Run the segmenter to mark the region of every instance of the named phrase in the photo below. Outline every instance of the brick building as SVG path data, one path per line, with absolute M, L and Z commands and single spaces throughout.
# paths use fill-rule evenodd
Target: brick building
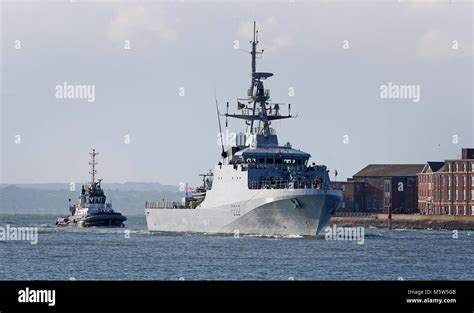
M 353 177 L 342 183 L 343 193 L 343 207 L 338 211 L 347 212 L 358 212 L 387 213 L 390 203 L 394 213 L 414 213 L 418 212 L 418 178 L 417 174 L 423 170 L 425 164 L 370 164 L 354 175 Z
M 474 215 L 474 148 L 463 148 L 462 151 L 461 159 L 447 160 L 443 162 L 428 162 L 418 176 L 419 183 L 418 198 L 418 206 L 421 214 L 427 214 L 471 215 Z

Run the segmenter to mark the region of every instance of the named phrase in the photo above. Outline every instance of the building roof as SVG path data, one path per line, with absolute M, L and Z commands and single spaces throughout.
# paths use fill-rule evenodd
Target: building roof
M 428 161 L 427 163 L 429 167 L 430 167 L 433 172 L 436 172 L 442 168 L 444 164 L 444 162 L 434 161 Z
M 438 172 L 444 170 L 444 166 L 445 162 L 435 161 L 428 161 L 425 165 L 423 169 L 420 173 L 421 174 L 429 174 Z
M 443 164 L 437 171 L 438 172 L 445 172 L 446 167 L 446 163 L 444 161 Z
M 426 164 L 369 164 L 364 168 L 352 176 L 355 177 L 396 177 L 413 176 L 417 176 L 417 173 L 421 172 Z

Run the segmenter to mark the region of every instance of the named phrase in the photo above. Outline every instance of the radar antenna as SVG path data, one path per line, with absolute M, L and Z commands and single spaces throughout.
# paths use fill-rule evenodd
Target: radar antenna
M 282 104 L 269 102 L 270 98 L 270 91 L 264 88 L 264 80 L 273 76 L 273 73 L 256 71 L 256 56 L 263 54 L 264 50 L 259 51 L 257 50 L 258 40 L 258 30 L 256 30 L 256 23 L 254 20 L 253 41 L 250 42 L 252 46 L 251 57 L 251 67 L 252 71 L 251 76 L 251 85 L 248 91 L 247 99 L 251 105 L 251 108 L 237 101 L 238 110 L 242 110 L 240 114 L 232 114 L 226 113 L 225 116 L 246 120 L 246 123 L 249 127 L 249 133 L 252 134 L 258 133 L 266 136 L 271 134 L 272 132 L 270 128 L 271 121 L 289 118 L 293 117 L 290 112 L 286 115 L 280 114 L 280 109 Z M 259 125 L 263 124 L 262 128 L 253 126 L 255 121 L 258 121 Z M 288 112 L 290 109 L 290 105 L 288 105 Z

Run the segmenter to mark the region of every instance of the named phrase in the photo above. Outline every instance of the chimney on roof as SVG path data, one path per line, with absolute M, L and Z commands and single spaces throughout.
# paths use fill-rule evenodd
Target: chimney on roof
M 474 159 L 474 148 L 462 148 L 462 159 Z

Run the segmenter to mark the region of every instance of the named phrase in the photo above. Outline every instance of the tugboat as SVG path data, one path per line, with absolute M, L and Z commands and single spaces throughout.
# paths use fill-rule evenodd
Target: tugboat
M 257 50 L 258 36 L 254 22 L 254 28 L 251 55 L 251 84 L 246 97 L 237 100 L 237 112 L 229 115 L 229 102 L 227 102 L 227 114 L 220 115 L 216 98 L 216 105 L 222 150 L 221 157 L 213 172 L 204 175 L 203 185 L 193 190 L 187 188 L 185 197 L 179 202 L 145 202 L 145 211 L 149 232 L 184 232 L 277 235 L 294 235 L 313 236 L 320 232 L 334 213 L 342 204 L 342 190 L 329 180 L 329 171 L 326 166 L 309 163 L 310 154 L 293 148 L 290 143 L 279 144 L 276 132 L 271 126 L 272 121 L 292 118 L 290 104 L 286 104 L 270 102 L 270 90 L 264 88 L 264 81 L 273 76 L 273 73 L 256 71 L 256 57 L 264 52 Z M 245 120 L 246 132 L 236 135 L 236 143 L 225 149 L 220 116 Z M 288 113 L 281 114 L 286 107 Z
M 91 154 L 91 162 L 89 163 L 91 166 L 91 181 L 90 186 L 82 186 L 78 204 L 71 205 L 71 199 L 69 199 L 69 210 L 71 215 L 64 217 L 58 217 L 56 224 L 58 226 L 73 226 L 88 227 L 95 226 L 118 227 L 124 227 L 124 222 L 128 219 L 120 213 L 114 211 L 111 202 L 106 202 L 106 197 L 101 186 L 102 179 L 95 180 L 95 176 L 98 172 L 95 168 L 98 163 L 94 160 L 98 153 L 93 149 Z

